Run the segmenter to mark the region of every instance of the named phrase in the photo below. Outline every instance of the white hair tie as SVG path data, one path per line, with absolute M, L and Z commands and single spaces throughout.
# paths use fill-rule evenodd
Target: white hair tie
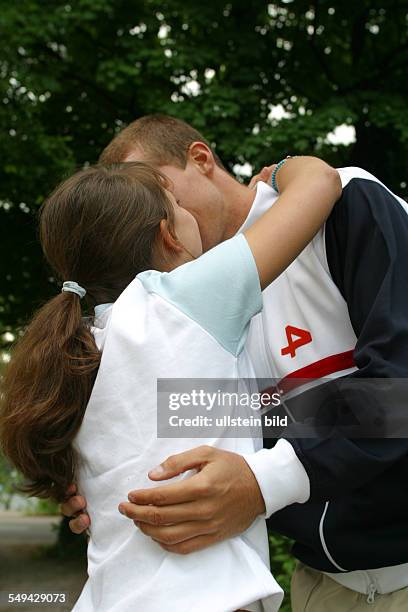
M 70 281 L 66 281 L 65 283 L 64 281 L 61 291 L 64 292 L 71 292 L 77 294 L 80 298 L 81 300 L 86 294 L 86 290 L 82 287 L 76 282 Z

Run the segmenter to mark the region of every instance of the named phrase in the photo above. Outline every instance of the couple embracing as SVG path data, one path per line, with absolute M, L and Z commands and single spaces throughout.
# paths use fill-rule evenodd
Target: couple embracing
M 270 572 L 266 526 L 293 539 L 297 564 L 291 586 L 292 612 L 366 610 L 408 610 L 408 438 L 394 434 L 402 408 L 396 399 L 379 397 L 374 386 L 356 392 L 338 393 L 327 381 L 355 382 L 379 379 L 405 379 L 408 374 L 408 207 L 373 175 L 359 168 L 334 169 L 319 159 L 306 157 L 289 158 L 259 176 L 254 189 L 241 184 L 231 176 L 203 136 L 179 119 L 157 115 L 140 118 L 119 133 L 103 152 L 98 165 L 78 172 L 58 186 L 41 208 L 40 237 L 45 257 L 62 283 L 62 291 L 38 311 L 14 351 L 3 382 L 1 436 L 3 451 L 27 478 L 26 492 L 60 501 L 75 533 L 89 528 L 88 578 L 74 612 L 236 612 L 275 612 L 282 602 L 282 591 Z M 264 439 L 224 437 L 203 439 L 157 437 L 157 380 L 177 378 L 248 379 L 274 379 L 293 391 L 287 408 L 292 415 L 307 396 L 329 428 L 306 437 L 304 425 L 295 418 L 274 443 L 265 431 Z M 81 299 L 93 315 L 84 318 Z

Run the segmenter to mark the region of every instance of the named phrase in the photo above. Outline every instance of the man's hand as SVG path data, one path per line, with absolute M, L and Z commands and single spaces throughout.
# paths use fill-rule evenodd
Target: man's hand
M 199 472 L 175 483 L 153 488 L 129 492 L 128 498 L 131 503 L 125 502 L 120 504 L 119 509 L 124 515 L 133 520 L 140 529 L 168 551 L 184 554 L 199 550 L 236 535 L 246 530 L 259 515 L 265 512 L 265 505 L 257 482 L 247 463 L 240 455 L 208 446 L 202 446 L 170 457 L 157 468 L 149 472 L 149 477 L 156 481 L 169 479 L 191 469 L 195 469 Z
M 86 499 L 82 496 L 76 495 L 76 485 L 72 484 L 67 491 L 67 501 L 60 505 L 60 509 L 63 515 L 67 517 L 72 517 L 69 523 L 69 526 L 72 532 L 76 534 L 82 534 L 90 525 L 90 520 L 89 516 L 86 512 Z

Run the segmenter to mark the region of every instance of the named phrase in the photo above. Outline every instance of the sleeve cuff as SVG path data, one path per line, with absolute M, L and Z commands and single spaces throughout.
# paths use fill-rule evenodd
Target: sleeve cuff
M 286 439 L 280 439 L 273 449 L 262 449 L 255 453 L 242 455 L 254 474 L 264 499 L 266 510 L 264 518 L 268 518 L 277 511 L 293 503 L 305 503 L 310 498 L 310 482 L 306 470 L 296 454 L 291 444 Z

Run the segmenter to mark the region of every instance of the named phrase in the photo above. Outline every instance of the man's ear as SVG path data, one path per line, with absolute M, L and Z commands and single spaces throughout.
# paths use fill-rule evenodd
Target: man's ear
M 198 141 L 191 143 L 188 151 L 187 158 L 190 162 L 194 164 L 202 174 L 209 175 L 213 172 L 215 164 L 214 156 L 211 150 L 205 143 Z
M 160 222 L 159 230 L 162 247 L 166 255 L 167 254 L 172 254 L 182 252 L 183 248 L 173 231 L 170 227 L 167 219 L 162 219 Z

